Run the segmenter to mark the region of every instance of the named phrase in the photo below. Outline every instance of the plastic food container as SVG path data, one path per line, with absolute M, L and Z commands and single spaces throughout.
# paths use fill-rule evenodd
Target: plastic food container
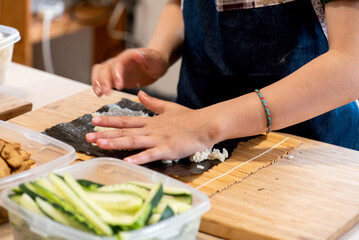
M 31 177 L 37 177 L 56 168 L 59 168 L 64 166 L 76 159 L 76 153 L 73 147 L 53 138 L 40 133 L 17 125 L 2 121 L 0 121 L 0 138 L 12 143 L 16 142 L 20 143 L 22 149 L 32 154 L 31 157 L 36 163 L 36 168 L 27 170 L 4 178 L 0 178 L 0 192 L 5 188 L 27 181 Z M 0 223 L 7 221 L 7 212 L 2 208 L 0 203 Z
M 198 232 L 201 216 L 205 212 L 209 210 L 210 206 L 209 198 L 203 193 L 179 181 L 140 166 L 133 165 L 117 159 L 109 158 L 96 158 L 94 159 L 64 167 L 54 171 L 60 174 L 68 172 L 75 178 L 80 179 L 85 179 L 105 184 L 114 184 L 128 181 L 161 182 L 165 186 L 179 187 L 188 189 L 192 193 L 193 199 L 192 208 L 186 212 L 172 217 L 155 224 L 147 226 L 141 229 L 132 231 L 124 232 L 122 238 L 128 240 L 166 240 L 164 239 L 178 240 L 195 239 Z M 11 200 L 8 196 L 12 191 L 8 188 L 2 192 L 0 201 L 9 212 L 10 220 L 12 224 L 14 236 L 16 240 L 23 239 L 30 240 L 37 239 L 96 240 L 103 239 L 108 240 L 117 238 L 111 237 L 102 237 L 80 231 L 60 224 L 42 216 L 34 214 Z
M 11 62 L 12 58 L 14 44 L 20 40 L 20 35 L 18 31 L 14 28 L 9 27 L 1 25 L 0 26 L 0 85 L 4 83 L 6 81 L 8 74 L 9 66 Z

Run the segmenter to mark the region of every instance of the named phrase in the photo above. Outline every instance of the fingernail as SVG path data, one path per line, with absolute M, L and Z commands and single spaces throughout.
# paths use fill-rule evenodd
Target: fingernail
M 100 117 L 93 117 L 92 120 L 93 123 L 96 124 L 100 123 L 101 119 Z
M 95 94 L 99 96 L 101 94 L 101 90 L 97 87 L 95 87 L 94 90 Z
M 93 133 L 88 133 L 87 135 L 86 133 L 86 138 L 91 141 L 95 139 L 95 134 Z
M 143 91 L 141 89 L 140 91 L 141 93 L 144 98 L 148 99 L 149 97 L 149 95 Z
M 137 50 L 138 54 L 145 59 L 146 59 L 146 53 L 145 52 L 141 50 Z
M 108 144 L 108 140 L 106 139 L 100 139 L 98 140 L 97 141 L 98 145 L 107 145 Z
M 129 157 L 128 157 L 123 160 L 129 163 L 134 164 L 135 164 L 135 160 Z

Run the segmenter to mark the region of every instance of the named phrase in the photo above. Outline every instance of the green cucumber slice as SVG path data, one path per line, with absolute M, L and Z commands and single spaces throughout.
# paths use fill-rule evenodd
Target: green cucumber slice
M 142 206 L 143 200 L 142 198 L 137 195 L 132 194 L 128 193 L 114 192 L 99 192 L 87 191 L 86 194 L 89 198 L 105 209 L 109 210 L 128 211 L 133 211 L 137 210 Z
M 148 221 L 147 224 L 153 224 L 168 218 L 174 216 L 175 214 L 174 212 L 169 205 L 165 204 L 163 204 L 164 206 L 164 208 L 159 211 L 158 206 L 156 210 L 151 216 Z M 157 212 L 158 211 L 160 212 Z
M 91 181 L 83 179 L 77 179 L 76 181 L 86 190 L 90 190 L 92 191 L 96 190 L 101 187 L 105 185 Z
M 38 197 L 35 200 L 37 205 L 41 211 L 45 213 L 48 217 L 58 222 L 68 226 L 73 227 L 82 231 L 89 232 L 91 232 L 79 222 L 75 220 L 55 207 L 51 204 L 44 200 Z
M 175 198 L 171 198 L 163 197 L 161 200 L 161 204 L 168 204 L 175 213 L 176 215 L 187 211 L 190 209 L 191 209 L 191 205 L 190 205 L 186 203 L 175 200 Z
M 113 234 L 113 232 L 109 225 L 106 224 L 102 219 L 98 217 L 92 209 L 74 192 L 73 188 L 72 188 L 58 176 L 53 173 L 49 173 L 49 177 L 53 184 L 55 185 L 59 192 L 63 194 L 66 200 L 72 204 L 77 210 L 79 212 L 87 219 L 96 230 L 96 232 L 100 235 L 104 235 L 109 236 Z M 66 179 L 65 175 L 63 179 Z M 76 182 L 75 180 L 76 184 L 79 184 Z M 80 187 L 82 190 L 81 186 Z
M 137 229 L 142 227 L 146 224 L 152 213 L 159 203 L 163 196 L 163 188 L 161 183 L 159 182 L 153 186 L 150 192 L 148 197 L 141 208 L 138 210 L 135 216 L 135 222 L 132 227 L 133 229 Z
M 21 198 L 22 194 L 18 194 L 17 193 L 9 195 L 9 198 L 14 201 L 14 202 L 19 203 L 19 199 Z
M 182 188 L 172 187 L 164 186 L 163 189 L 164 194 L 174 196 L 181 196 L 185 195 L 187 196 L 191 196 L 191 194 L 189 190 Z M 146 189 L 149 190 L 153 188 L 154 186 L 154 184 L 135 181 L 131 181 L 127 183 L 129 184 L 133 184 Z
M 148 197 L 149 193 L 149 191 L 143 188 L 133 184 L 129 184 L 123 183 L 121 184 L 117 184 L 104 186 L 97 189 L 96 191 L 103 192 L 115 192 L 130 193 L 135 194 L 139 196 L 143 199 L 145 199 Z
M 32 211 L 33 212 L 40 215 L 44 215 L 43 213 L 38 207 L 36 203 L 28 194 L 24 193 L 19 199 L 19 205 L 20 205 L 25 208 Z

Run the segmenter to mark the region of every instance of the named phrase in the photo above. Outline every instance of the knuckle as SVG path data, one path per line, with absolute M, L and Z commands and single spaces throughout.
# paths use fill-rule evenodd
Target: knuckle
M 128 127 L 128 123 L 126 119 L 123 117 L 119 117 L 118 121 L 119 121 L 120 126 L 123 128 L 127 128 Z
M 136 137 L 132 136 L 129 136 L 127 137 L 129 142 L 129 147 L 131 148 L 135 148 L 137 143 L 137 141 Z
M 127 131 L 128 133 L 127 129 L 119 129 L 118 132 L 119 130 L 119 135 L 122 137 L 127 135 Z

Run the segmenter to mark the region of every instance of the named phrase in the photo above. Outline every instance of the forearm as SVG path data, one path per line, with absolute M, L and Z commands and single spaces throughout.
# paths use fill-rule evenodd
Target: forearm
M 166 58 L 170 64 L 174 63 L 180 56 L 180 50 L 184 40 L 184 26 L 181 8 L 180 0 L 169 0 L 164 7 L 161 14 L 157 25 L 153 35 L 148 45 L 148 47 L 156 50 L 162 53 Z
M 359 86 L 359 70 L 355 67 L 359 65 L 359 58 L 355 60 L 346 55 L 336 51 L 331 51 L 319 57 L 285 78 L 277 82 L 262 89 L 261 91 L 269 107 L 272 120 L 272 129 L 277 130 L 306 120 L 314 117 L 355 100 L 358 96 Z M 240 97 L 208 107 L 205 111 L 211 111 L 217 117 L 213 119 L 218 139 L 215 140 L 221 141 L 225 139 L 249 136 L 263 133 L 266 129 L 267 122 L 265 113 L 261 102 L 256 93 L 251 93 Z

